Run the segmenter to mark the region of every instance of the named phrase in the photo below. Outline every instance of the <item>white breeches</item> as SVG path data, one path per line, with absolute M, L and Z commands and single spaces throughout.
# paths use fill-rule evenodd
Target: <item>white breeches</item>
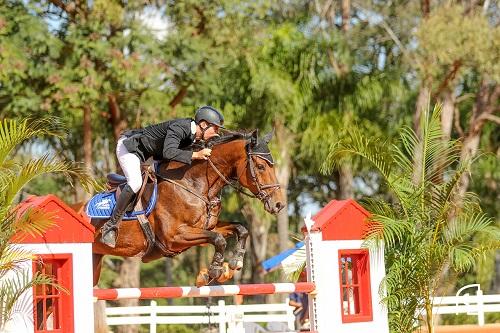
M 122 141 L 127 138 L 123 136 L 118 140 L 116 150 L 116 154 L 120 165 L 122 169 L 127 180 L 128 185 L 130 186 L 134 193 L 137 193 L 141 187 L 142 183 L 141 171 L 140 166 L 141 162 L 138 156 L 132 153 L 129 153 Z

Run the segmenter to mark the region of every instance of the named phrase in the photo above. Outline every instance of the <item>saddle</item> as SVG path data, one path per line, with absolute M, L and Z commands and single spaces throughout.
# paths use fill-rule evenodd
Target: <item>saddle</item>
M 138 216 L 142 214 L 148 216 L 154 208 L 157 200 L 157 182 L 154 169 L 155 169 L 155 164 L 143 164 L 141 166 L 143 183 L 136 197 L 128 207 L 124 216 L 123 215 L 123 220 L 137 220 Z M 96 194 L 91 198 L 86 207 L 86 213 L 89 217 L 97 219 L 109 219 L 112 213 L 117 200 L 126 182 L 125 176 L 114 173 L 109 173 L 107 177 L 106 191 Z M 144 189 L 148 183 L 153 184 L 153 191 L 149 198 L 143 198 Z M 148 202 L 145 208 L 143 207 L 142 200 L 138 199 L 141 198 Z
M 138 220 L 147 242 L 147 248 L 144 255 L 148 254 L 158 244 L 151 226 L 147 218 L 155 206 L 157 199 L 157 182 L 155 169 L 156 163 L 142 164 L 141 166 L 143 183 L 135 198 L 127 208 L 122 220 Z M 117 200 L 123 187 L 127 182 L 126 177 L 115 173 L 107 174 L 107 187 L 106 191 L 97 194 L 91 198 L 87 205 L 85 210 L 87 215 L 92 218 L 101 220 L 110 218 Z M 153 184 L 153 190 L 151 195 L 148 199 L 148 203 L 145 209 L 143 206 L 142 199 L 145 188 L 148 183 Z

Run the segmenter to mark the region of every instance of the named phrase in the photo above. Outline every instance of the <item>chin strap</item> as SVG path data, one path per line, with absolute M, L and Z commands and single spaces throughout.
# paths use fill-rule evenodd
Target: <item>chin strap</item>
M 200 125 L 199 125 L 202 132 L 201 137 L 201 141 L 202 141 L 206 140 L 204 138 L 205 132 L 211 127 L 210 123 L 207 127 L 203 128 L 202 129 Z
M 206 131 L 210 128 L 214 126 L 214 125 L 209 123 L 208 126 L 203 129 L 198 123 L 198 127 L 199 125 L 202 132 L 200 141 L 205 141 L 205 140 L 204 136 Z M 215 138 L 215 136 L 220 137 L 220 135 L 216 133 L 214 136 Z

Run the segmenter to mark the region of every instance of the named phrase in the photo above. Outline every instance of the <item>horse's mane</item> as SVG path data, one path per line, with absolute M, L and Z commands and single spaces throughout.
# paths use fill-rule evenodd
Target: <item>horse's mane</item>
M 194 149 L 199 149 L 207 147 L 211 147 L 215 146 L 238 140 L 249 140 L 251 137 L 251 131 L 244 130 L 234 131 L 229 131 L 224 131 L 222 136 L 216 137 L 205 142 L 197 142 L 192 144 L 189 148 Z
M 243 131 L 239 130 L 241 131 L 225 131 L 223 135 L 210 140 L 208 142 L 212 145 L 217 145 L 237 140 L 246 140 L 250 139 L 251 135 L 251 131 Z

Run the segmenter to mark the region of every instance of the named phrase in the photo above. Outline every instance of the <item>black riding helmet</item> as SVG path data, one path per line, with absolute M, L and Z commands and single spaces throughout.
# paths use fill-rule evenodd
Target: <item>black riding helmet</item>
M 198 125 L 202 120 L 206 121 L 206 122 L 217 126 L 221 128 L 224 128 L 223 123 L 224 125 L 224 118 L 222 114 L 216 109 L 214 107 L 208 106 L 203 106 L 196 110 L 195 117 L 195 121 Z

